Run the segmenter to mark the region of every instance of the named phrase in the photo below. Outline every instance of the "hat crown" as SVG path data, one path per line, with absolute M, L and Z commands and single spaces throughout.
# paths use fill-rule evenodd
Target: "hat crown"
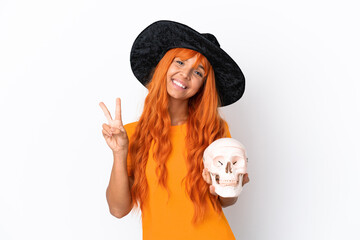
M 211 42 L 219 47 L 220 47 L 220 45 L 215 36 L 209 33 L 202 33 L 201 35 Z

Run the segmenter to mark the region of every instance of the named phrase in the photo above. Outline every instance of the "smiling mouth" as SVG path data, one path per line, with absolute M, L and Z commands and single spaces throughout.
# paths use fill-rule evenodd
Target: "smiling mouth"
M 173 83 L 177 86 L 183 89 L 184 89 L 188 88 L 176 80 L 172 80 Z

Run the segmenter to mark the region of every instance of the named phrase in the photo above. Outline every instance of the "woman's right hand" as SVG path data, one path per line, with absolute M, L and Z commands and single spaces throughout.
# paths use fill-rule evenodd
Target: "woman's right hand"
M 121 115 L 121 102 L 120 98 L 117 98 L 116 101 L 115 120 L 113 120 L 109 111 L 103 102 L 100 102 L 99 104 L 103 111 L 108 121 L 108 124 L 103 123 L 105 124 L 102 125 L 103 129 L 102 128 L 102 133 L 108 145 L 112 150 L 114 154 L 122 153 L 126 153 L 126 155 L 128 150 L 129 140 L 125 129 L 123 126 Z

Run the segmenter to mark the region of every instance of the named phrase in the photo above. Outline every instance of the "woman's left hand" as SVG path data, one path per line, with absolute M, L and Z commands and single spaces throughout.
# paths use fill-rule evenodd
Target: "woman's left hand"
M 210 193 L 213 195 L 217 196 L 216 191 L 215 193 L 215 188 L 212 184 L 212 182 L 209 171 L 205 168 L 204 167 L 202 174 L 202 178 L 203 176 L 204 181 L 210 185 L 209 188 Z M 250 180 L 248 176 L 248 173 L 246 173 L 246 175 L 245 173 L 243 177 L 242 186 L 243 186 L 249 182 Z

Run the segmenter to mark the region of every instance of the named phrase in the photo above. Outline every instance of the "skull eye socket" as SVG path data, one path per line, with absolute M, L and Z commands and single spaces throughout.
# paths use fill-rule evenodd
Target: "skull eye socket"
M 233 165 L 236 166 L 242 167 L 240 166 L 244 165 L 244 161 L 243 161 L 244 159 L 240 156 L 233 156 L 231 160 Z
M 224 158 L 222 156 L 218 156 L 213 159 L 213 163 L 216 167 L 220 167 L 224 165 Z

